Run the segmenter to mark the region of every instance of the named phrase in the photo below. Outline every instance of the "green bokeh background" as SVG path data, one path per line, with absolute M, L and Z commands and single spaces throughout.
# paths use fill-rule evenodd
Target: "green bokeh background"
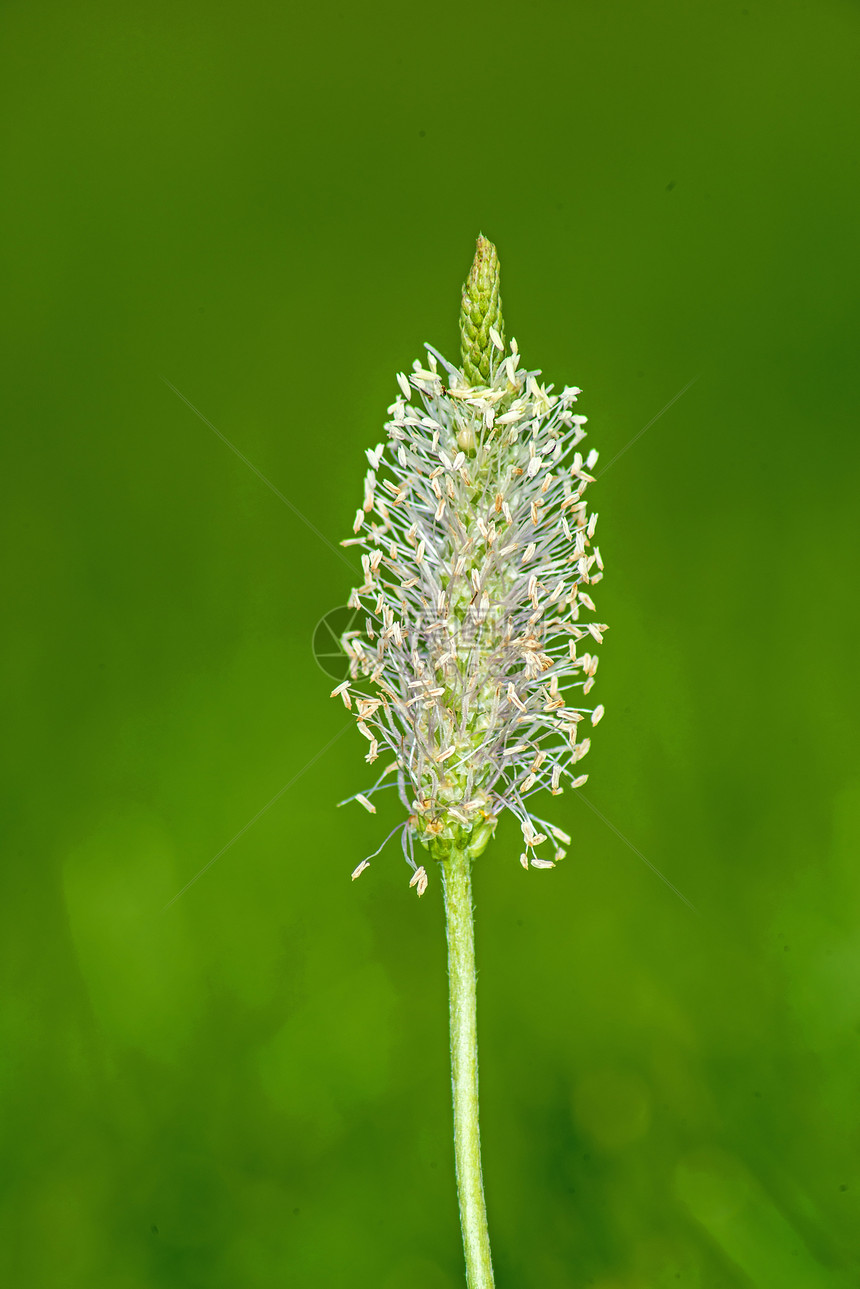
M 550 381 L 581 384 L 590 439 L 607 464 L 693 376 L 699 379 L 593 487 L 607 572 L 597 607 L 610 626 L 595 694 L 608 710 L 589 757 L 588 797 L 610 824 L 568 795 L 552 816 L 575 836 L 570 856 L 554 873 L 523 873 L 507 826 L 476 870 L 485 1175 L 499 1289 L 827 1289 L 858 1284 L 860 1168 L 860 759 L 857 747 L 858 64 L 860 13 L 853 2 L 436 4 L 6 4 L 2 7 L 4 333 L 0 354 L 4 436 L 2 1054 L 0 1274 L 15 1287 L 452 1289 L 463 1284 L 450 1141 L 443 927 L 438 879 L 419 904 L 394 844 L 355 886 L 348 874 L 400 817 L 392 801 L 375 817 L 335 803 L 368 783 L 363 747 L 310 653 L 313 626 L 352 586 L 349 568 L 159 378 L 168 379 L 337 547 L 361 498 L 365 448 L 378 441 L 395 380 L 430 341 L 455 354 L 458 293 L 480 228 L 500 247 L 507 329 Z M 622 838 L 665 873 L 699 911 L 691 912 Z M 233 844 L 176 903 L 163 907 L 234 838 Z

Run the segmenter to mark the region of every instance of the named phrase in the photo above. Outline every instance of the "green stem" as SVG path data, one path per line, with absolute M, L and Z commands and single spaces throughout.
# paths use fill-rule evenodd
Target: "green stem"
M 493 1289 L 494 1284 L 482 1178 L 479 1126 L 475 956 L 471 880 L 471 859 L 463 852 L 454 850 L 442 863 L 447 927 L 450 1004 L 450 1031 L 457 1186 L 466 1265 L 468 1289 Z

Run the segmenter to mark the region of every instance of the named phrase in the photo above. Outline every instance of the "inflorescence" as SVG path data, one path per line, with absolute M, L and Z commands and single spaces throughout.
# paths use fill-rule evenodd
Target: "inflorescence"
M 584 496 L 598 452 L 580 453 L 586 418 L 573 413 L 580 389 L 567 386 L 557 395 L 539 382 L 540 372 L 522 369 L 516 340 L 504 343 L 498 299 L 498 263 L 492 245 L 481 238 L 460 315 L 464 365 L 455 368 L 429 345 L 426 367 L 416 361 L 411 375 L 398 374 L 400 397 L 389 407 L 388 442 L 369 451 L 363 506 L 356 512 L 353 537 L 342 544 L 359 546 L 364 579 L 348 603 L 364 614 L 363 624 L 343 636 L 351 676 L 333 691 L 357 717 L 358 728 L 368 742 L 367 763 L 374 763 L 384 748 L 394 756 L 373 788 L 353 798 L 375 813 L 370 797 L 393 772 L 409 819 L 399 828 L 419 895 L 427 887 L 427 871 L 414 863 L 415 837 L 440 861 L 456 847 L 474 858 L 484 850 L 504 809 L 513 812 L 522 828 L 524 868 L 552 868 L 571 838 L 535 814 L 529 803 L 541 789 L 558 796 L 566 783 L 577 789 L 587 780 L 578 768 L 591 743 L 584 730 L 600 721 L 604 708 L 581 705 L 593 686 L 605 625 L 580 619 L 596 610 L 588 589 L 602 579 L 603 561 L 593 541 L 597 515 L 588 513 Z M 551 855 L 537 852 L 549 840 Z

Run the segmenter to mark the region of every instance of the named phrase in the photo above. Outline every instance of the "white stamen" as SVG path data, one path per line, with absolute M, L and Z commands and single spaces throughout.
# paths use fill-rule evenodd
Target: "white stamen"
M 410 888 L 417 886 L 417 893 L 420 898 L 427 889 L 428 883 L 428 878 L 425 870 L 422 865 L 414 873 L 409 883 Z

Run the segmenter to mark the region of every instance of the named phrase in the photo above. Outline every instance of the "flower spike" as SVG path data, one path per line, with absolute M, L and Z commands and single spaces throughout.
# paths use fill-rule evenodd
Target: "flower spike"
M 574 412 L 580 389 L 566 386 L 558 395 L 521 365 L 516 341 L 503 342 L 496 248 L 482 236 L 463 296 L 464 367 L 456 368 L 428 348 L 427 366 L 416 361 L 412 375 L 398 377 L 399 395 L 389 409 L 388 442 L 370 451 L 358 540 L 364 578 L 348 602 L 364 614 L 342 641 L 350 661 L 351 680 L 334 691 L 354 710 L 371 764 L 384 746 L 394 755 L 401 800 L 409 815 L 407 829 L 440 861 L 456 849 L 474 859 L 489 843 L 501 811 L 510 810 L 522 826 L 525 867 L 548 868 L 561 854 L 537 855 L 553 828 L 533 813 L 530 799 L 543 789 L 554 795 L 586 782 L 578 767 L 591 744 L 583 729 L 596 724 L 604 709 L 586 704 L 599 662 L 593 651 L 606 625 L 582 618 L 595 612 L 590 592 L 603 576 L 600 552 L 594 544 L 596 514 L 589 515 L 585 495 L 598 454 L 581 455 L 585 418 Z

